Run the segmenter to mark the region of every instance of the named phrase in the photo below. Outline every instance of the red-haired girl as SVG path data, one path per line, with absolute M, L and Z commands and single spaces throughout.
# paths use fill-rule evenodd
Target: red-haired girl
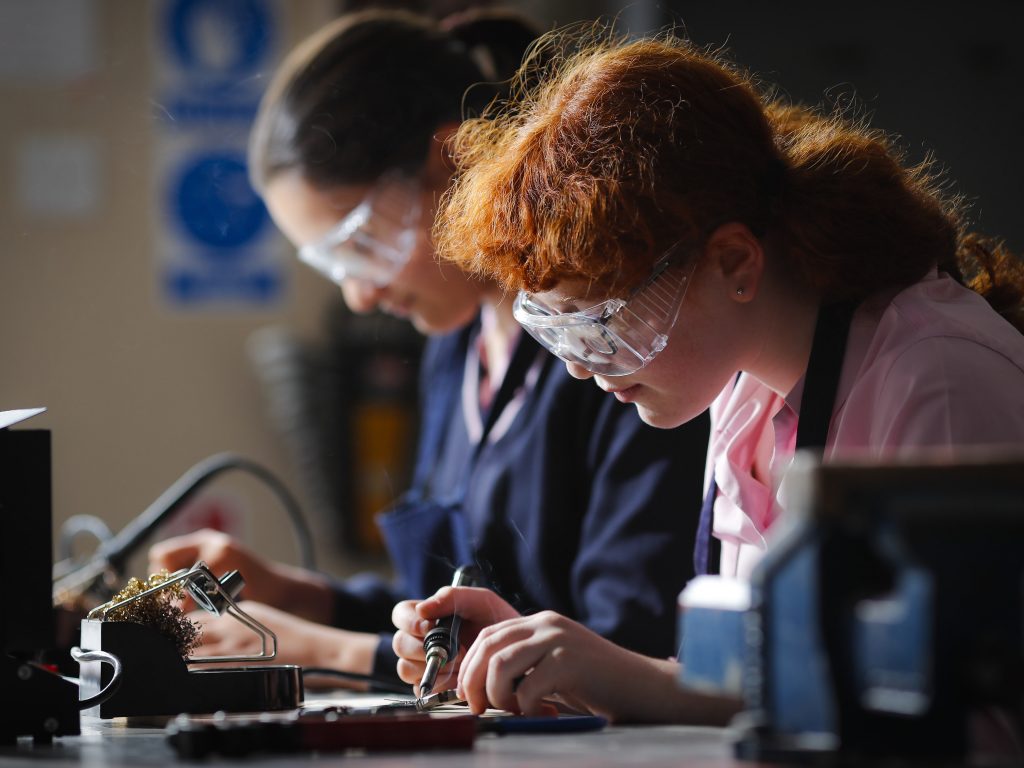
M 786 470 L 797 448 L 817 449 L 826 460 L 854 453 L 885 458 L 924 448 L 952 455 L 967 445 L 1024 446 L 1024 315 L 1021 308 L 1024 268 L 1001 247 L 967 232 L 958 201 L 944 194 L 929 163 L 908 168 L 885 135 L 859 124 L 776 103 L 737 68 L 678 39 L 585 43 L 574 53 L 550 56 L 537 87 L 524 89 L 492 119 L 466 123 L 454 141 L 462 172 L 435 226 L 440 254 L 515 291 L 515 318 L 577 376 L 635 406 L 644 422 L 674 428 L 710 408 L 713 428 L 706 468 L 706 497 L 696 555 L 698 569 L 746 578 L 765 547 L 765 537 L 787 504 Z M 535 714 L 551 694 L 615 719 L 720 721 L 731 709 L 727 702 L 713 702 L 676 689 L 677 665 L 625 651 L 553 612 L 519 618 L 485 591 L 444 590 L 422 604 L 402 604 L 395 610 L 402 677 L 413 681 L 421 664 L 417 623 L 451 612 L 457 600 L 461 615 L 484 627 L 462 662 L 458 685 L 475 712 L 489 705 Z

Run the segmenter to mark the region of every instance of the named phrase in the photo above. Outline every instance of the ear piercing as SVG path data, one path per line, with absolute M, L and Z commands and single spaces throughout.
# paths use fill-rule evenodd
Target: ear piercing
M 735 291 L 736 295 L 741 296 L 745 294 L 745 288 L 743 287 L 737 287 Z

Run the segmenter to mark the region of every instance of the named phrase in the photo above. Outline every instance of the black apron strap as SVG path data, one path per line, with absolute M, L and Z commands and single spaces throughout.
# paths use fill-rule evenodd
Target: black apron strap
M 820 459 L 824 451 L 833 412 L 849 334 L 850 325 L 856 305 L 852 303 L 824 305 L 819 311 L 800 407 L 796 444 L 796 449 L 812 449 Z
M 796 448 L 816 451 L 819 457 L 823 454 L 836 398 L 852 317 L 857 305 L 852 302 L 821 306 L 817 317 L 798 418 Z M 720 573 L 721 541 L 712 535 L 714 502 L 717 496 L 717 485 L 712 474 L 709 491 L 703 502 L 699 521 L 694 553 L 695 573 L 699 575 Z

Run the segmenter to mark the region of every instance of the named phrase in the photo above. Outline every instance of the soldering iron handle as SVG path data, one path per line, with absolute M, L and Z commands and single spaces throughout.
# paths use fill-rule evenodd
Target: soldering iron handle
M 470 564 L 459 567 L 455 572 L 451 586 L 455 587 L 464 586 L 475 586 L 481 583 L 481 572 L 478 566 Z
M 428 651 L 433 647 L 445 644 L 447 656 L 446 663 L 455 657 L 458 652 L 458 636 L 461 624 L 461 618 L 457 613 L 439 619 L 424 639 L 424 650 Z M 474 586 L 480 583 L 481 577 L 480 569 L 475 565 L 463 565 L 456 570 L 452 582 L 451 587 Z
M 478 565 L 468 564 L 458 568 L 453 576 L 452 587 L 469 587 L 476 586 L 481 583 L 481 573 Z M 458 635 L 461 624 L 461 617 L 456 613 L 444 620 L 448 622 L 451 646 L 449 650 L 449 659 L 453 659 L 458 654 Z

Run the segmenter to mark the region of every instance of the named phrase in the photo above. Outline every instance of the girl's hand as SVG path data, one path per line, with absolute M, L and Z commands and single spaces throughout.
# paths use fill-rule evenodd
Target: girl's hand
M 149 573 L 155 573 L 165 569 L 172 573 L 183 568 L 190 568 L 198 561 L 203 561 L 217 577 L 231 570 L 238 570 L 245 581 L 242 597 L 282 609 L 312 621 L 323 623 L 330 622 L 333 606 L 333 596 L 328 582 L 322 575 L 308 570 L 264 559 L 227 534 L 210 529 L 204 529 L 156 543 L 149 550 Z
M 408 600 L 396 605 L 391 616 L 397 630 L 392 645 L 399 658 L 397 669 L 399 677 L 406 682 L 418 685 L 425 669 L 424 638 L 438 619 L 454 614 L 461 616 L 459 639 L 461 648 L 468 647 L 484 627 L 519 615 L 508 603 L 491 590 L 472 587 L 444 587 L 433 596 L 422 601 Z M 437 682 L 438 686 L 448 682 L 458 670 L 462 652 L 457 658 L 448 662 L 440 671 Z
M 171 573 L 184 568 L 190 568 L 201 559 L 217 577 L 230 570 L 238 570 L 246 581 L 245 594 L 247 598 L 265 603 L 278 604 L 282 585 L 276 583 L 270 563 L 254 553 L 230 535 L 210 529 L 203 529 L 191 533 L 170 538 L 155 544 L 149 549 L 149 570 L 152 574 L 164 569 Z
M 515 618 L 483 629 L 463 659 L 459 673 L 458 691 L 477 715 L 490 707 L 533 716 L 552 714 L 551 701 L 559 701 L 579 711 L 588 711 L 609 716 L 614 712 L 617 685 L 622 684 L 618 665 L 623 665 L 631 654 L 577 623 L 549 610 L 532 616 Z
M 564 704 L 577 711 L 588 711 L 614 721 L 667 722 L 723 725 L 742 708 L 741 700 L 683 689 L 678 682 L 679 666 L 675 661 L 648 658 L 618 646 L 576 622 L 549 610 L 535 615 L 511 619 L 483 629 L 463 659 L 458 678 L 458 690 L 475 714 L 492 707 L 533 716 L 550 714 L 552 702 Z
M 324 667 L 366 674 L 371 673 L 378 637 L 374 634 L 347 631 L 310 622 L 270 606 L 250 601 L 239 603 L 240 609 L 271 630 L 277 636 L 277 655 L 272 662 L 276 664 L 295 664 L 305 667 Z M 194 612 L 188 616 L 203 627 L 202 643 L 192 655 L 199 657 L 206 656 L 254 655 L 260 652 L 260 639 L 252 629 L 227 616 L 218 617 L 204 612 Z

